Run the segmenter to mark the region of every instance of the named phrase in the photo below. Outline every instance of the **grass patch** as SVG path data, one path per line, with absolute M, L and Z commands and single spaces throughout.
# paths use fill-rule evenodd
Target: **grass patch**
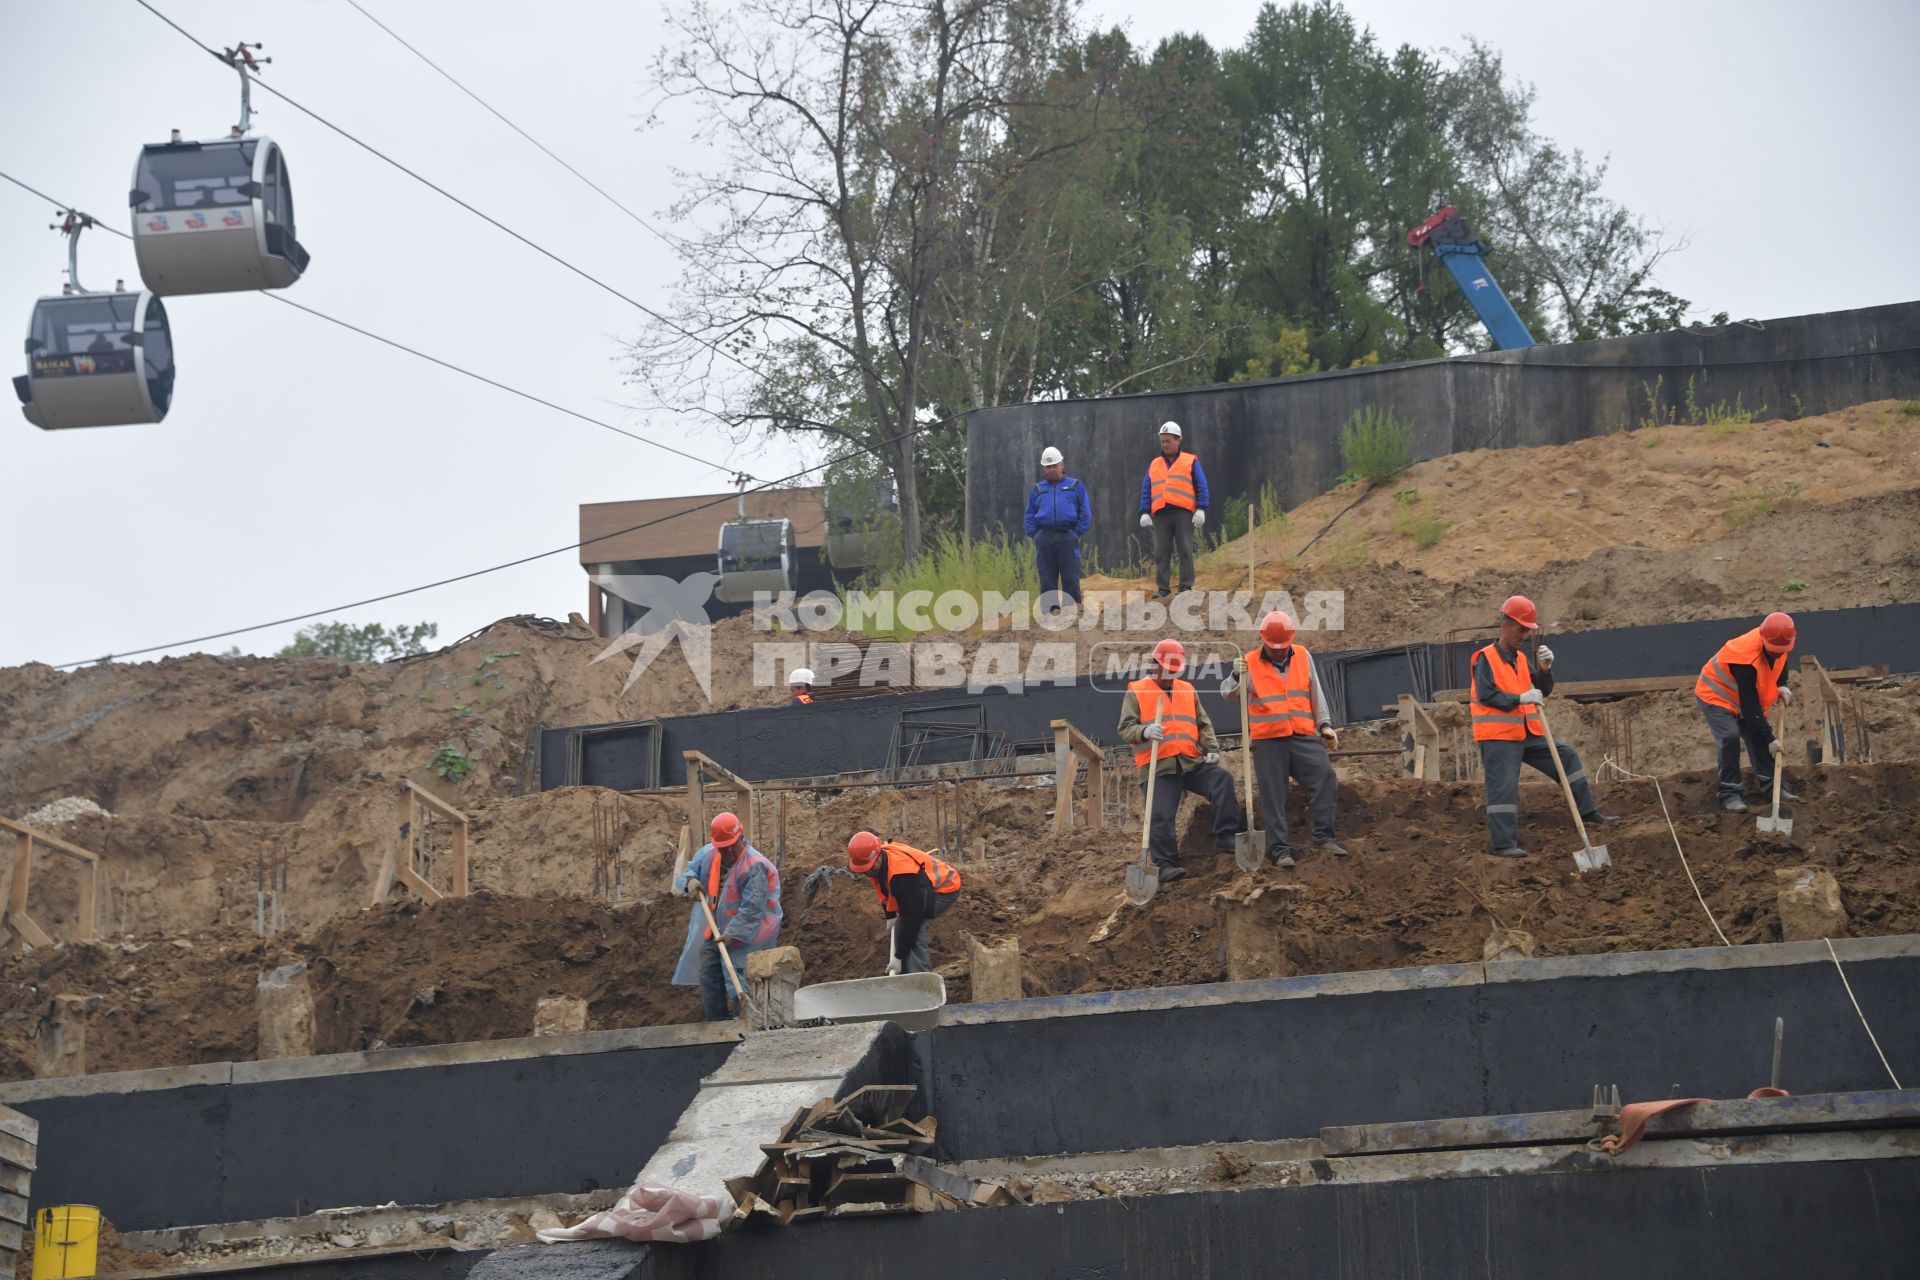
M 1031 543 L 1023 539 L 1017 542 L 1002 535 L 970 540 L 955 530 L 937 536 L 914 563 L 880 576 L 866 591 L 892 591 L 897 602 L 910 592 L 928 592 L 935 601 L 948 592 L 963 592 L 980 598 L 989 590 L 1009 597 L 1017 592 L 1036 593 L 1038 584 Z M 859 632 L 876 637 L 903 640 L 912 639 L 915 634 L 895 617 L 893 626 L 885 627 L 865 618 L 855 619 L 852 609 L 846 611 L 849 622 L 860 621 Z M 849 592 L 844 587 L 838 593 L 845 606 Z
M 1740 395 L 1732 402 L 1706 402 L 1701 399 L 1695 378 L 1688 378 L 1683 406 L 1677 409 L 1668 405 L 1663 397 L 1664 375 L 1642 385 L 1648 409 L 1647 415 L 1639 419 L 1638 426 L 1643 429 L 1682 423 L 1702 425 L 1708 439 L 1716 439 L 1743 431 L 1767 412 L 1765 404 L 1753 409 L 1746 408 Z
M 1342 454 L 1346 469 L 1341 480 L 1363 479 L 1372 484 L 1382 483 L 1411 464 L 1412 424 L 1397 417 L 1390 411 L 1370 406 L 1355 413 L 1342 428 L 1341 439 Z
M 1906 400 L 1900 405 L 1898 411 L 1902 416 L 1913 417 L 1920 417 L 1920 399 Z
M 1798 578 L 1792 578 L 1783 584 L 1782 590 L 1789 593 L 1805 591 L 1812 585 L 1806 580 Z
M 1365 537 L 1356 531 L 1344 531 L 1327 539 L 1325 543 L 1324 563 L 1335 572 L 1356 572 L 1373 564 L 1373 558 L 1367 547 Z
M 1448 522 L 1440 519 L 1433 513 L 1430 500 L 1418 493 L 1417 489 L 1409 488 L 1396 491 L 1393 520 L 1396 530 L 1413 541 L 1418 549 L 1430 549 L 1441 540 L 1449 526 Z
M 1752 410 L 1746 409 L 1738 396 L 1731 405 L 1724 401 L 1698 408 L 1698 418 L 1708 439 L 1713 440 L 1743 432 L 1765 412 L 1765 406 Z M 1690 400 L 1690 409 L 1694 408 Z
M 1749 479 L 1745 484 L 1742 494 L 1731 502 L 1724 514 L 1727 524 L 1734 529 L 1758 519 L 1768 516 L 1793 504 L 1803 490 L 1802 484 L 1796 481 L 1780 480 L 1762 486 Z

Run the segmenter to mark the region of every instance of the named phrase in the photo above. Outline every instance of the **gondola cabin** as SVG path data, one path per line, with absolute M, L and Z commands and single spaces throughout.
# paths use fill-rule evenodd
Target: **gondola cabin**
M 142 279 L 153 293 L 163 296 L 283 288 L 298 280 L 308 265 L 309 255 L 296 238 L 292 195 L 284 157 L 276 145 L 266 137 L 238 137 L 206 142 L 175 141 L 143 147 L 130 194 L 135 251 Z
M 169 409 L 175 376 L 174 356 L 166 312 L 160 299 L 142 290 L 43 296 L 34 307 L 26 344 L 27 372 L 13 379 L 27 420 L 46 430 L 158 423 Z
M 731 604 L 751 603 L 757 591 L 776 595 L 797 590 L 797 561 L 793 528 L 789 519 L 731 520 L 721 527 L 718 546 L 718 581 L 713 594 L 723 602 Z

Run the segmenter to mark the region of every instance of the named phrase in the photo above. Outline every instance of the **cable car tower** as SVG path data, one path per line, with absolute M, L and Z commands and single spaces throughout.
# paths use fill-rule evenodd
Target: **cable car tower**
M 311 257 L 295 236 L 294 206 L 284 154 L 268 137 L 251 137 L 250 78 L 272 59 L 256 59 L 253 52 L 263 46 L 243 42 L 223 51 L 223 59 L 241 78 L 241 115 L 225 139 L 186 142 L 176 128 L 168 142 L 144 145 L 138 160 L 129 199 L 136 256 L 144 283 L 160 296 L 282 288 L 301 278 Z
M 60 294 L 41 297 L 34 306 L 25 345 L 27 372 L 12 379 L 26 419 L 44 430 L 157 423 L 165 417 L 171 402 L 175 373 L 171 333 L 162 301 L 148 291 L 128 291 L 120 280 L 111 292 L 90 292 L 81 285 L 76 269 L 80 233 L 95 224 L 91 216 L 68 208 L 51 228 L 62 233 L 68 244 L 67 280 Z

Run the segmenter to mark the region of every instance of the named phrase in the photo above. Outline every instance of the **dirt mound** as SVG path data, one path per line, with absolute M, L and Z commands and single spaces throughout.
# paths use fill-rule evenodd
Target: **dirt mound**
M 253 987 L 257 974 L 296 958 L 310 964 L 322 1052 L 528 1035 L 536 998 L 557 993 L 588 998 L 595 1029 L 697 1019 L 697 994 L 667 985 L 689 907 L 663 893 L 666 867 L 651 855 L 632 872 L 648 896 L 619 905 L 577 897 L 510 897 L 487 891 L 430 906 L 408 901 L 348 913 L 317 928 L 264 942 L 237 928 L 55 948 L 0 960 L 0 1077 L 31 1075 L 33 1029 L 56 993 L 99 995 L 87 1032 L 92 1071 L 250 1058 L 255 1046 Z M 1647 782 L 1601 782 L 1602 802 L 1627 820 L 1605 831 L 1615 868 L 1587 878 L 1573 872 L 1574 829 L 1553 791 L 1531 780 L 1523 788 L 1523 834 L 1538 856 L 1520 863 L 1486 859 L 1478 785 L 1356 778 L 1342 783 L 1340 833 L 1354 857 L 1306 859 L 1294 873 L 1272 873 L 1287 971 L 1298 974 L 1477 960 L 1494 928 L 1525 928 L 1546 955 L 1714 944 L 1717 938 L 1694 896 Z M 1242 879 L 1229 859 L 1211 854 L 1204 809 L 1184 811 L 1182 853 L 1198 874 L 1163 890 L 1148 909 L 1120 908 L 1120 877 L 1136 846 L 1129 831 L 1044 836 L 1050 789 L 1001 786 L 976 793 L 970 819 L 985 849 L 957 860 L 966 885 L 960 903 L 934 927 L 934 954 L 955 1000 L 967 999 L 964 938 L 1019 936 L 1029 996 L 1219 981 L 1227 975 L 1221 892 Z M 1757 835 L 1752 819 L 1718 811 L 1710 771 L 1670 774 L 1662 785 L 1705 901 L 1734 944 L 1778 938 L 1774 868 L 1816 863 L 1838 876 L 1856 936 L 1920 931 L 1920 836 L 1909 816 L 1920 799 L 1920 765 L 1906 762 L 1809 770 L 1791 843 Z M 884 962 L 884 927 L 870 888 L 832 869 L 842 864 L 825 834 L 889 822 L 904 802 L 912 825 L 926 802 L 879 794 L 820 797 L 803 848 L 797 836 L 784 861 L 785 941 L 802 948 L 812 981 L 872 975 Z M 555 823 L 548 796 L 503 802 L 493 821 L 530 830 Z M 1104 942 L 1089 941 L 1111 915 L 1115 922 Z

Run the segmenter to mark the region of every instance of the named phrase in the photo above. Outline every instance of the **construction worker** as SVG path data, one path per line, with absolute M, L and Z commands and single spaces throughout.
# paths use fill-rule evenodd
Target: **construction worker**
M 850 838 L 847 848 L 849 871 L 871 878 L 887 921 L 891 922 L 887 975 L 931 972 L 929 930 L 931 921 L 946 912 L 957 898 L 962 883 L 958 872 L 932 854 L 898 841 L 885 841 L 870 831 L 860 831 Z
M 1033 487 L 1024 515 L 1024 529 L 1033 542 L 1039 594 L 1057 591 L 1076 604 L 1081 600 L 1079 540 L 1091 525 L 1090 497 L 1081 481 L 1065 475 L 1064 459 L 1060 449 L 1049 446 L 1040 454 L 1044 478 Z
M 1516 858 L 1528 856 L 1517 840 L 1519 769 L 1524 762 L 1558 781 L 1540 715 L 1534 710 L 1553 688 L 1553 651 L 1544 644 L 1538 645 L 1538 671 L 1533 668 L 1523 645 L 1538 625 L 1536 607 L 1526 596 L 1510 596 L 1501 607 L 1499 639 L 1475 653 L 1471 661 L 1471 728 L 1480 752 L 1485 780 L 1486 816 L 1494 856 Z M 1583 821 L 1590 826 L 1616 822 L 1618 818 L 1598 812 L 1585 771 L 1576 752 L 1564 742 L 1555 744 Z
M 1191 591 L 1194 577 L 1193 551 L 1194 529 L 1204 529 L 1211 498 L 1205 473 L 1196 455 L 1182 450 L 1183 428 L 1171 419 L 1159 427 L 1159 453 L 1148 467 L 1142 483 L 1140 528 L 1153 530 L 1157 575 L 1156 599 L 1167 599 L 1169 592 L 1171 558 L 1176 545 L 1179 553 L 1179 591 Z
M 1788 614 L 1774 611 L 1758 627 L 1728 640 L 1702 669 L 1695 687 L 1696 699 L 1715 740 L 1718 760 L 1718 796 L 1721 807 L 1728 812 L 1747 812 L 1748 806 L 1742 796 L 1741 745 L 1744 740 L 1756 782 L 1765 797 L 1770 791 L 1783 749 L 1767 718 L 1774 702 L 1790 700 L 1787 659 L 1796 641 L 1796 626 Z M 1782 800 L 1797 798 L 1782 786 Z
M 710 1022 L 734 1017 L 735 995 L 720 955 L 724 946 L 743 982 L 747 954 L 775 945 L 783 918 L 778 871 L 768 859 L 746 842 L 741 821 L 731 812 L 721 812 L 710 823 L 711 842 L 696 852 L 673 884 L 675 894 L 705 896 L 719 934 L 709 928 L 706 913 L 697 901 L 692 909 L 686 942 L 673 976 L 672 985 L 700 987 L 705 1015 Z
M 1187 662 L 1183 644 L 1170 637 L 1157 643 L 1152 655 L 1153 675 L 1129 683 L 1117 729 L 1121 739 L 1136 744 L 1135 759 L 1145 788 L 1153 743 L 1159 743 L 1150 825 L 1149 850 L 1163 884 L 1189 874 L 1180 864 L 1175 821 L 1184 791 L 1202 795 L 1211 806 L 1212 832 L 1216 851 L 1232 853 L 1238 825 L 1238 806 L 1230 773 L 1219 765 L 1219 744 L 1212 725 L 1191 683 L 1177 678 Z
M 1307 648 L 1295 643 L 1296 625 L 1290 614 L 1276 610 L 1265 617 L 1260 627 L 1261 645 L 1244 655 L 1251 702 L 1248 720 L 1253 767 L 1258 778 L 1261 814 L 1267 835 L 1266 855 L 1278 868 L 1295 866 L 1289 833 L 1286 800 L 1290 777 L 1309 789 L 1313 847 L 1320 852 L 1343 857 L 1347 851 L 1334 840 L 1337 794 L 1336 776 L 1328 754 L 1338 743 L 1324 692 Z M 1241 696 L 1240 679 L 1230 675 L 1220 686 L 1221 695 L 1235 702 Z
M 815 678 L 814 672 L 809 668 L 802 667 L 793 669 L 788 676 L 791 697 L 790 705 L 810 705 L 814 700 L 810 691 Z

